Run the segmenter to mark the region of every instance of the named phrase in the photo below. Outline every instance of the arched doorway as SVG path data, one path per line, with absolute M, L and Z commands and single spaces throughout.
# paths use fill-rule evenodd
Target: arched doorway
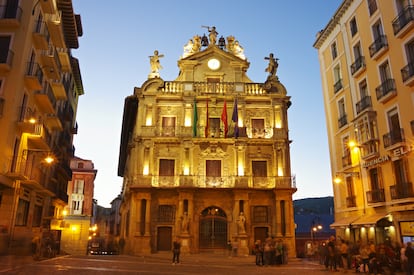
M 202 210 L 200 217 L 200 222 L 199 239 L 200 249 L 222 249 L 226 248 L 227 240 L 227 217 L 224 211 L 218 207 L 211 206 Z

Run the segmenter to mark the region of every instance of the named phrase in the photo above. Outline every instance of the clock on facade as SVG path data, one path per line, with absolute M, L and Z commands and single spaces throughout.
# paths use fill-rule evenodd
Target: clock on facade
M 208 63 L 208 67 L 212 70 L 216 70 L 220 68 L 220 61 L 217 59 L 213 58 L 209 60 Z

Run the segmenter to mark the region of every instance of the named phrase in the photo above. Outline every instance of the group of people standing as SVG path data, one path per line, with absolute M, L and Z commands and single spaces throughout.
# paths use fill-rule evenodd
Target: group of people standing
M 334 271 L 341 269 L 346 272 L 348 270 L 353 270 L 358 273 L 383 274 L 385 271 L 392 274 L 398 271 L 404 272 L 408 275 L 413 275 L 414 269 L 414 249 L 410 242 L 401 245 L 387 241 L 377 245 L 372 241 L 365 243 L 359 241 L 354 243 L 341 239 L 337 239 L 332 235 L 327 242 L 321 242 L 318 247 L 318 252 L 320 259 L 320 263 L 324 265 L 327 270 Z
M 256 265 L 261 266 L 278 265 L 283 264 L 287 264 L 288 260 L 288 250 L 286 244 L 280 239 L 276 240 L 269 237 L 263 242 L 260 240 L 256 240 L 254 247 L 254 253 L 256 256 Z

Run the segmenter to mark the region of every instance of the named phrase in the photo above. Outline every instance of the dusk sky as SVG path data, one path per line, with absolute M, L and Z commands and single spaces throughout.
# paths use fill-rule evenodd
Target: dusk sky
M 317 32 L 325 27 L 343 0 L 299 0 L 295 1 L 275 0 L 242 1 L 238 0 L 186 1 L 161 0 L 157 1 L 120 0 L 116 1 L 100 0 L 73 0 L 74 13 L 82 15 L 83 36 L 79 38 L 79 48 L 71 53 L 79 60 L 85 93 L 79 100 L 77 119 L 79 127 L 74 139 L 76 157 L 92 160 L 97 171 L 94 196 L 100 206 L 109 207 L 112 200 L 121 192 L 122 178 L 117 176 L 118 161 L 124 102 L 125 97 L 132 95 L 135 87 L 140 87 L 147 80 L 150 69 L 149 57 L 156 49 L 162 54 L 160 76 L 167 81 L 173 81 L 178 75 L 177 61 L 183 53 L 183 46 L 196 34 L 201 36 L 209 32 L 201 26 L 215 26 L 220 38 L 232 35 L 239 41 L 250 64 L 247 75 L 254 82 L 265 82 L 268 75 L 265 71 L 268 61 L 263 58 L 272 53 L 280 60 L 277 75 L 291 97 L 292 105 L 288 110 L 289 136 L 291 140 L 291 171 L 296 177 L 297 190 L 292 199 L 332 196 L 332 182 L 319 65 L 317 51 L 312 45 L 315 41 Z

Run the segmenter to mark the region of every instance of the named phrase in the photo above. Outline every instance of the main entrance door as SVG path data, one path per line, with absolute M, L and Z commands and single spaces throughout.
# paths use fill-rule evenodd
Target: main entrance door
M 200 223 L 199 237 L 200 249 L 218 249 L 225 248 L 227 243 L 227 218 L 225 213 L 222 209 L 212 206 L 205 209 L 201 212 Z
M 171 248 L 172 240 L 172 228 L 170 227 L 158 227 L 157 238 L 157 250 L 160 251 L 171 251 L 172 247 Z

